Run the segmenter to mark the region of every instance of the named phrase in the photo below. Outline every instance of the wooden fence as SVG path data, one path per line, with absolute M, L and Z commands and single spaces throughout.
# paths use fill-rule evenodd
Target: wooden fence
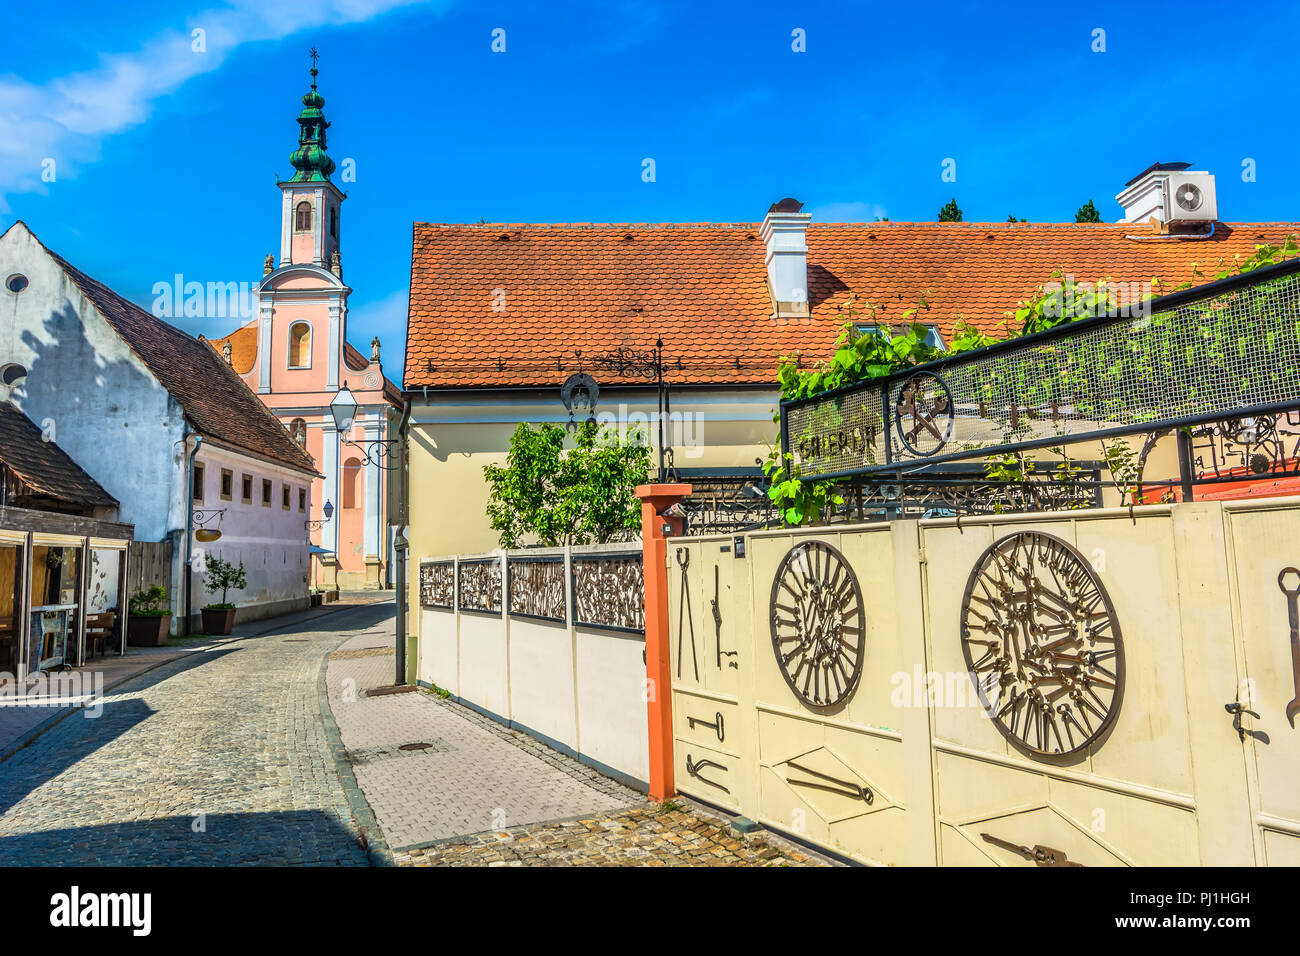
M 127 589 L 128 596 L 157 584 L 171 590 L 174 547 L 173 542 L 169 540 L 158 542 L 131 542 L 129 546 L 129 563 Z

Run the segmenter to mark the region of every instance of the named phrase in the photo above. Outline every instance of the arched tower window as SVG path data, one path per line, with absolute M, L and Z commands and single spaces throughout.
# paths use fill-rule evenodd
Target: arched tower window
M 311 326 L 305 322 L 299 322 L 292 325 L 289 332 L 288 368 L 309 368 L 311 364 Z
M 363 473 L 360 458 L 350 457 L 345 462 L 342 476 L 342 507 L 346 509 L 352 509 L 360 507 L 361 499 L 361 482 Z
M 312 231 L 312 204 L 307 201 L 303 201 L 297 204 L 295 212 L 295 231 L 302 232 Z

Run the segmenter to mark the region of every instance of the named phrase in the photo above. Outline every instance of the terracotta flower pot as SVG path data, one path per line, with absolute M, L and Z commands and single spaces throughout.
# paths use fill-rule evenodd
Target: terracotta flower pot
M 226 635 L 232 632 L 236 612 L 236 608 L 203 608 L 201 612 L 204 633 L 215 635 Z
M 170 623 L 172 614 L 157 616 L 133 615 L 129 618 L 128 631 L 130 646 L 141 646 L 148 647 L 165 646 L 169 635 Z

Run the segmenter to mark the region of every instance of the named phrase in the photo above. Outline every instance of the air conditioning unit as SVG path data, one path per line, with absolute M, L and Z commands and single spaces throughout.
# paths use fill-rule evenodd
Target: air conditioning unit
M 1164 221 L 1172 223 L 1185 222 L 1213 222 L 1218 220 L 1214 175 L 1204 172 L 1177 172 L 1164 177 Z

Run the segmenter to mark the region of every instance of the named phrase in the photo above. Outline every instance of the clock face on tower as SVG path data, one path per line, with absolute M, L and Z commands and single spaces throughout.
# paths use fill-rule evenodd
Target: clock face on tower
M 861 678 L 865 648 L 865 619 L 862 595 L 856 576 L 839 551 L 820 541 L 799 543 L 788 552 L 777 569 L 770 602 L 772 639 L 777 663 L 789 687 L 803 703 L 814 710 L 832 710 L 849 701 Z
M 1005 738 L 1021 752 L 1038 757 L 1075 755 L 1095 745 L 1117 716 L 1123 689 L 1124 667 L 1122 637 L 1110 598 L 1089 563 L 1067 543 L 1043 532 L 1025 531 L 998 540 L 983 553 L 969 577 L 961 608 L 961 639 L 964 658 L 985 709 Z

